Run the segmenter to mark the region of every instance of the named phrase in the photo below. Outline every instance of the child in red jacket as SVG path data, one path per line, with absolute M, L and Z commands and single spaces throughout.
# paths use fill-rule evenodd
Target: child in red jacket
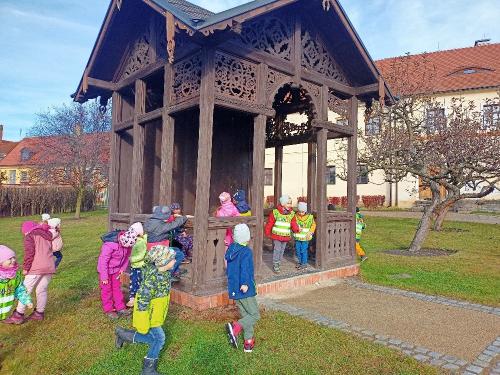
M 292 203 L 289 196 L 286 195 L 279 198 L 280 204 L 272 212 L 269 216 L 268 221 L 265 227 L 265 234 L 273 240 L 274 247 L 273 254 L 273 269 L 275 273 L 280 273 L 280 266 L 287 243 L 291 240 L 292 232 L 297 233 L 301 230 L 297 223 L 294 212 L 292 209 Z

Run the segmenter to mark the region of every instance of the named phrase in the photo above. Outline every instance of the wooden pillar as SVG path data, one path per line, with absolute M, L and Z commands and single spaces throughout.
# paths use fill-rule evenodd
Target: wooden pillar
M 355 217 L 357 202 L 357 135 L 358 103 L 358 99 L 355 97 L 351 97 L 349 105 L 349 126 L 356 131 L 348 138 L 347 165 L 347 187 L 348 205 L 347 210 L 352 216 L 351 230 L 350 237 L 352 239 L 351 244 L 351 254 L 354 258 L 355 250 L 355 241 L 353 240 L 355 235 Z
M 204 281 L 204 271 L 206 260 L 206 254 L 205 250 L 207 242 L 208 233 L 209 201 L 211 174 L 212 144 L 213 128 L 214 104 L 215 95 L 214 90 L 214 83 L 215 79 L 214 70 L 214 50 L 207 47 L 202 52 L 202 71 L 200 95 L 199 136 L 197 166 L 196 196 L 195 203 L 194 240 L 194 247 L 192 268 L 193 272 L 192 278 L 193 284 L 193 291 L 199 290 Z
M 256 227 L 254 237 L 254 246 L 253 250 L 254 258 L 254 265 L 256 272 L 257 278 L 259 278 L 261 274 L 263 247 L 263 235 L 264 219 L 263 215 L 264 205 L 264 184 L 265 152 L 266 130 L 266 116 L 262 115 L 258 115 L 254 119 L 253 159 L 252 197 L 252 208 L 254 215 L 256 218 Z
M 162 116 L 162 135 L 161 158 L 161 167 L 160 190 L 159 200 L 161 205 L 166 205 L 172 203 L 172 187 L 174 146 L 175 132 L 175 119 L 167 113 L 167 109 L 170 104 L 170 95 L 172 87 L 172 80 L 173 72 L 171 64 L 165 64 L 164 85 L 164 95 L 163 100 L 164 108 Z
M 138 115 L 145 113 L 145 102 L 146 86 L 144 81 L 140 80 L 136 80 L 135 85 L 135 103 L 134 112 L 133 135 L 133 155 L 131 181 L 132 186 L 131 193 L 131 198 L 130 221 L 132 222 L 136 219 L 133 217 L 137 214 L 141 214 L 143 210 L 144 175 L 143 171 L 144 165 L 145 134 L 145 130 L 143 126 L 138 123 Z
M 316 236 L 316 267 L 323 268 L 326 266 L 325 258 L 327 247 L 327 218 L 326 181 L 325 176 L 326 172 L 327 152 L 327 141 L 328 129 L 320 129 L 317 133 L 317 158 L 316 181 L 316 219 L 317 223 Z
M 283 146 L 275 146 L 275 155 L 274 178 L 274 206 L 276 207 L 278 203 L 279 199 L 282 195 L 282 175 L 283 153 Z
M 119 207 L 118 203 L 119 201 L 119 172 L 120 164 L 119 166 L 120 154 L 120 135 L 114 131 L 115 127 L 118 122 L 121 121 L 121 95 L 117 92 L 113 92 L 112 99 L 112 122 L 110 156 L 110 163 L 108 176 L 108 210 L 109 214 L 118 213 Z M 111 229 L 111 220 L 109 220 L 108 225 L 109 229 Z
M 308 142 L 308 165 L 307 188 L 307 198 L 308 208 L 310 212 L 316 211 L 316 190 L 315 188 L 316 184 L 316 144 L 313 142 Z

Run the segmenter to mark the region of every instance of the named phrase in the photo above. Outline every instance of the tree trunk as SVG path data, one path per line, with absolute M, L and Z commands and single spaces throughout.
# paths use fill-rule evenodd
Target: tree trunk
M 75 219 L 80 219 L 81 207 L 83 199 L 84 193 L 84 188 L 80 187 L 78 190 L 77 195 L 76 205 L 75 212 Z
M 436 207 L 436 215 L 433 227 L 434 232 L 435 231 L 441 231 L 444 220 L 449 210 L 459 199 L 460 198 L 454 198 L 444 202 L 438 207 Z
M 439 186 L 436 182 L 431 182 L 430 185 L 432 193 L 432 198 L 431 205 L 427 207 L 420 221 L 413 239 L 408 251 L 413 252 L 417 252 L 421 249 L 429 231 L 432 217 L 434 211 L 436 207 L 439 203 L 440 195 L 439 190 Z

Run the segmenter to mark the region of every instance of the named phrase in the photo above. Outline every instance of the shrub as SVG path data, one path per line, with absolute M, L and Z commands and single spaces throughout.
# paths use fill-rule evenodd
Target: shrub
M 38 215 L 44 213 L 61 213 L 74 211 L 76 203 L 76 193 L 71 187 L 39 186 L 2 186 L 0 189 L 0 216 L 21 216 Z M 96 193 L 91 190 L 86 190 L 82 204 L 82 211 L 90 211 L 95 209 Z
M 341 207 L 346 208 L 348 204 L 347 205 L 348 200 L 347 196 L 344 196 L 340 197 L 329 197 L 328 200 L 329 203 L 334 205 L 337 207 Z M 358 202 L 360 198 L 358 195 L 357 198 L 357 202 Z
M 362 200 L 363 204 L 366 208 L 372 208 L 381 207 L 384 205 L 385 201 L 385 196 L 383 195 L 368 195 L 366 196 L 362 196 Z

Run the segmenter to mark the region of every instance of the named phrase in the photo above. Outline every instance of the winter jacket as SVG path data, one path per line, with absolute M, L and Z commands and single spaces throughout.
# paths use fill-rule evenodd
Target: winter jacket
M 112 242 L 105 242 L 102 246 L 100 255 L 98 259 L 97 270 L 101 281 L 108 280 L 109 276 L 110 275 L 125 271 L 128 265 L 131 252 L 133 248 L 126 248 L 122 246 L 118 243 Z
M 0 279 L 0 320 L 4 320 L 8 315 L 15 303 L 16 299 L 25 305 L 32 303 L 31 298 L 24 285 L 23 282 L 22 270 L 18 270 L 14 278 L 10 279 Z
M 254 276 L 254 272 L 253 257 L 251 249 L 247 246 L 236 243 L 232 243 L 229 247 L 225 255 L 225 258 L 227 262 L 227 277 L 228 295 L 230 299 L 237 300 L 255 296 L 257 294 Z M 242 285 L 247 285 L 248 289 L 246 293 L 243 293 L 240 289 Z
M 173 239 L 168 237 L 170 237 L 173 230 L 178 228 L 185 224 L 187 220 L 186 216 L 176 217 L 172 222 L 165 222 L 170 218 L 171 214 L 171 209 L 167 206 L 159 206 L 154 209 L 152 216 L 144 223 L 144 230 L 148 235 L 148 243 L 152 243 L 161 242 L 168 239 Z
M 236 190 L 238 191 L 234 194 L 233 198 L 236 202 L 235 205 L 239 212 L 241 216 L 251 216 L 251 209 L 246 200 L 246 192 L 243 190 Z
M 57 229 L 53 228 L 52 227 L 49 231 L 51 232 L 53 238 L 52 239 L 52 252 L 61 251 L 63 247 L 63 242 L 62 237 L 60 233 Z
M 43 225 L 36 227 L 26 234 L 24 238 L 24 249 L 25 253 L 24 255 L 23 270 L 27 271 L 29 275 L 40 275 L 53 274 L 56 272 L 52 248 L 52 236 L 47 225 Z
M 234 204 L 230 201 L 226 201 L 228 202 L 224 202 L 217 210 L 216 213 L 216 217 L 235 217 L 240 216 L 240 214 L 238 210 Z M 233 242 L 233 233 L 231 228 L 226 229 L 226 235 L 224 241 L 225 245 L 228 246 Z
M 265 227 L 265 232 L 266 236 L 272 238 L 270 239 L 286 242 L 290 241 L 291 236 L 282 236 L 272 233 L 272 230 L 276 222 L 275 213 L 274 215 L 274 209 L 269 216 L 268 221 Z M 295 216 L 291 219 L 290 226 L 291 232 L 298 233 L 300 229 L 297 223 Z M 278 210 L 280 214 L 285 215 L 292 213 L 294 211 L 288 212 L 282 205 L 278 205 L 276 209 Z
M 294 239 L 300 241 L 309 241 L 311 240 L 316 228 L 316 224 L 314 218 L 312 214 L 307 214 L 301 215 L 297 212 L 295 216 L 298 225 L 301 230 L 297 233 L 293 233 Z
M 147 238 L 149 237 L 145 233 L 143 237 L 138 237 L 137 240 L 136 244 L 132 248 L 130 260 L 132 269 L 133 268 L 142 268 L 144 264 L 144 260 L 147 252 Z

